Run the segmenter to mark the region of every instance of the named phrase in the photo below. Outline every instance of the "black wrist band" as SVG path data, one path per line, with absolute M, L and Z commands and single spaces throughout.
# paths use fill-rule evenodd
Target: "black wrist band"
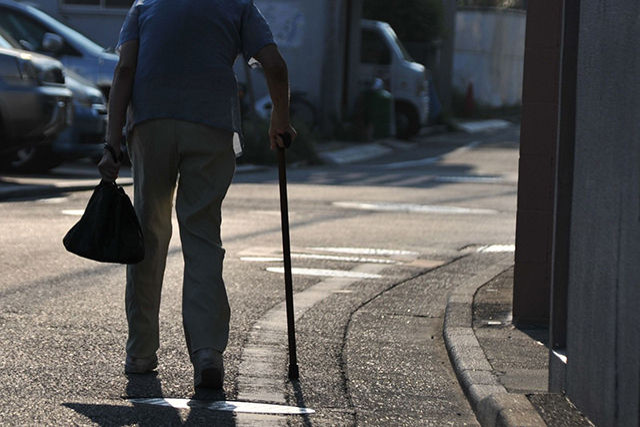
M 104 149 L 108 151 L 111 155 L 115 162 L 118 163 L 122 160 L 123 154 L 121 151 L 120 156 L 117 155 L 115 150 L 112 146 L 107 143 L 104 144 Z

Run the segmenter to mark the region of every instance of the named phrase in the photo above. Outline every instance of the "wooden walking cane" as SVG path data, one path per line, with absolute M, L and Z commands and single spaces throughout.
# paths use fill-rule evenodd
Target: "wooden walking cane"
M 288 208 L 285 148 L 278 147 L 279 184 L 280 194 L 281 217 L 284 265 L 285 289 L 288 332 L 289 365 L 288 376 L 290 380 L 297 380 L 299 377 L 296 352 L 295 327 L 291 265 Z M 280 135 L 287 149 L 291 143 L 291 135 L 287 133 Z

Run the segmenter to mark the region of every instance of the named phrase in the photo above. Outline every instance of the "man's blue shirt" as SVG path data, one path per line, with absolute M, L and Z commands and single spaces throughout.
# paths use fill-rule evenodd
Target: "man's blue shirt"
M 118 47 L 130 40 L 139 40 L 138 58 L 131 104 L 132 114 L 130 128 L 145 120 L 169 118 L 199 123 L 235 132 L 241 133 L 241 122 L 236 78 L 232 67 L 237 55 L 242 53 L 247 61 L 267 45 L 274 43 L 272 34 L 264 18 L 252 0 L 137 0 L 129 11 L 121 30 Z

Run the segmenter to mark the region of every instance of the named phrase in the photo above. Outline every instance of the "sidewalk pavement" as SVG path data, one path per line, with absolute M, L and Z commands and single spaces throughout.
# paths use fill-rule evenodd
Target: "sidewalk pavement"
M 593 425 L 563 395 L 548 393 L 548 329 L 544 327 L 525 329 L 515 327 L 512 323 L 513 266 L 512 262 L 487 281 L 470 280 L 454 289 L 448 300 L 443 332 L 447 349 L 458 379 L 482 426 L 584 426 Z

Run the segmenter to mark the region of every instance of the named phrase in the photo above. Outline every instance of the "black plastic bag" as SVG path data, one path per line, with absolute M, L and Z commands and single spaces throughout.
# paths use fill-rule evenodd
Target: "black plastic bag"
M 97 261 L 127 264 L 134 264 L 143 260 L 145 251 L 142 231 L 131 201 L 122 188 L 114 182 L 101 181 L 94 191 L 80 220 L 68 231 L 63 240 L 63 244 L 68 251 L 85 258 Z

